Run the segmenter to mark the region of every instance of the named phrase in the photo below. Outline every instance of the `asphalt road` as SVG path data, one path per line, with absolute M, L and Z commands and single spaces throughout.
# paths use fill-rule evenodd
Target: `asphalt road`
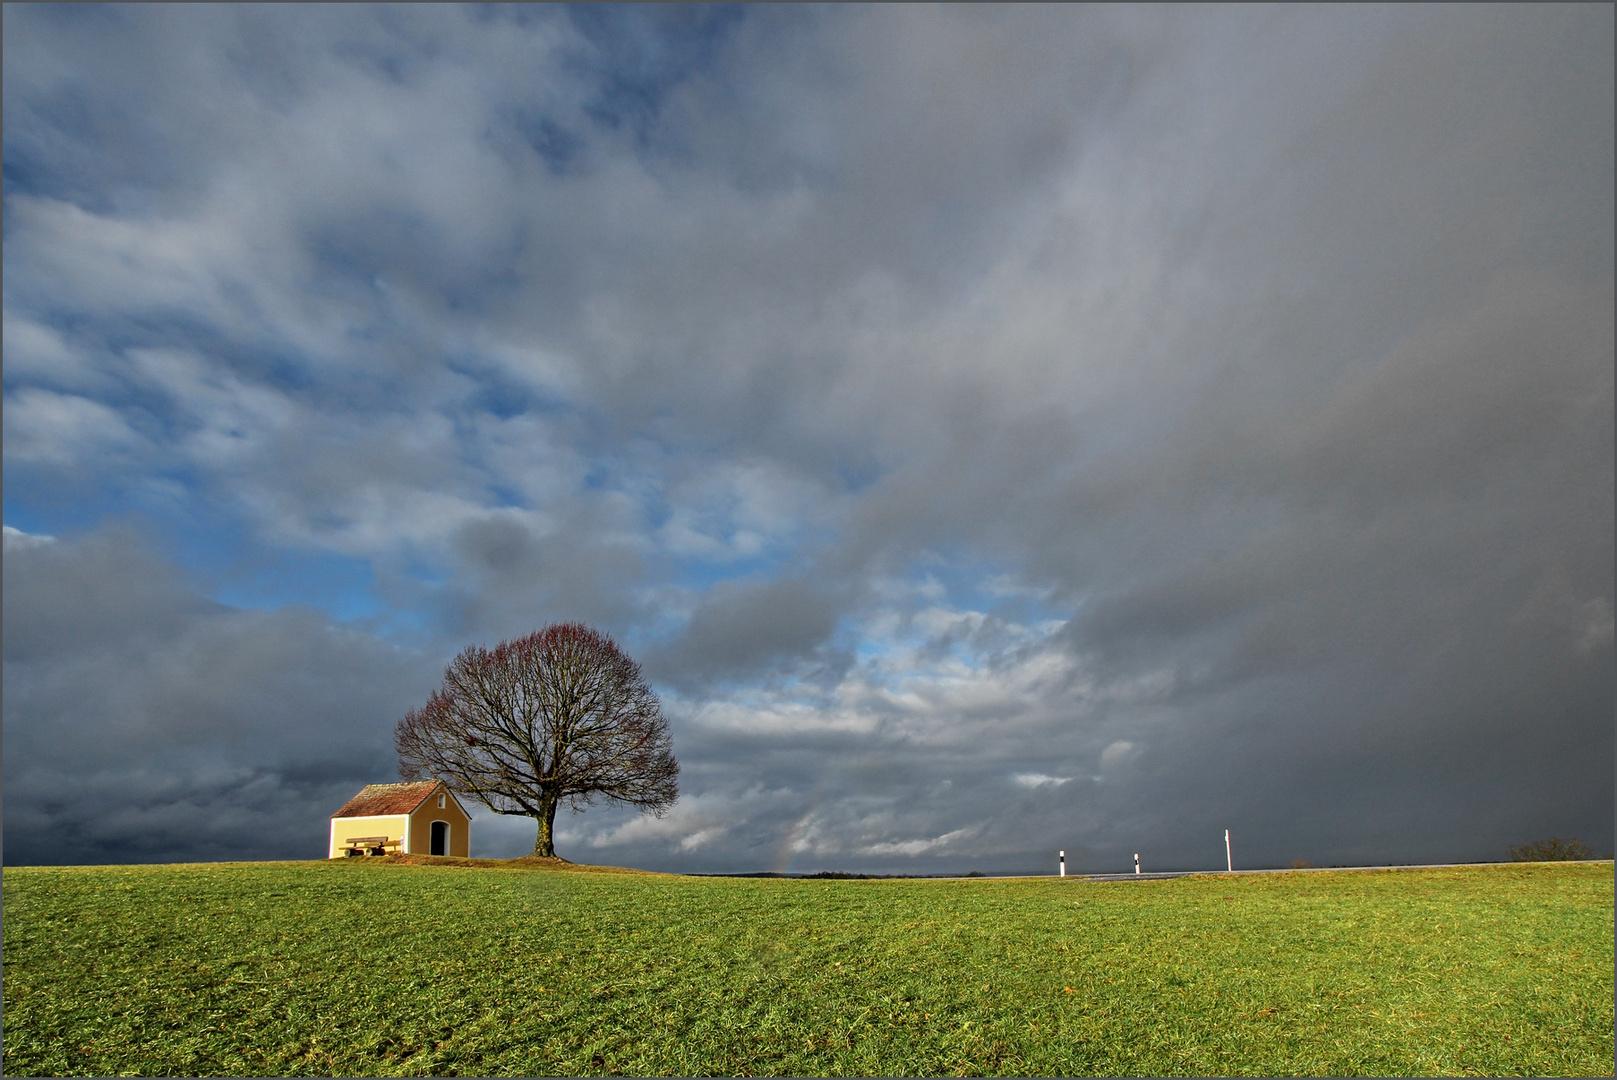
M 1195 875 L 1230 876 L 1264 874 L 1404 870 L 1458 868 L 1502 865 L 1501 861 L 1478 863 L 1361 866 L 1345 867 L 1269 868 L 1265 869 L 1221 870 L 1214 869 L 1108 874 L 1067 874 L 1068 879 L 1091 881 L 1133 881 L 1160 880 Z M 1577 860 L 1592 863 L 1613 863 L 1611 859 Z M 1056 877 L 1056 873 L 1045 875 L 1018 875 L 1018 877 Z
M 1101 881 L 1116 882 L 1160 880 L 1196 875 L 1229 877 L 1242 875 L 1406 870 L 1459 868 L 1510 865 L 1504 861 L 1475 863 L 1306 867 L 1294 868 L 1269 868 L 1234 870 L 1201 869 L 1134 873 L 1098 874 L 1068 873 L 1065 878 L 1076 881 Z M 933 880 L 1027 880 L 1060 877 L 1055 873 L 1021 875 L 972 874 L 966 875 L 917 875 L 847 874 L 844 880 L 879 880 L 900 879 Z M 714 877 L 814 879 L 816 874 L 755 873 L 695 874 L 685 876 Z M 1609 858 L 1571 861 L 1612 864 L 1613 860 Z

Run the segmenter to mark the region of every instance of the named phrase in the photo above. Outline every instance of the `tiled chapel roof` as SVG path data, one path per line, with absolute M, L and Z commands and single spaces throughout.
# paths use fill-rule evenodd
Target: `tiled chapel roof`
M 439 781 L 422 781 L 417 782 L 368 785 L 333 814 L 334 818 L 409 814 L 422 804 L 439 786 Z

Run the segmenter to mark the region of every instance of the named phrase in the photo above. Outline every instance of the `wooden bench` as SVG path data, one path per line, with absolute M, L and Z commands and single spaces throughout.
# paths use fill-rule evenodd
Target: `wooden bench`
M 391 839 L 385 836 L 373 837 L 352 838 L 343 842 L 340 846 L 348 856 L 388 854 L 388 849 L 398 849 L 403 845 L 400 839 Z

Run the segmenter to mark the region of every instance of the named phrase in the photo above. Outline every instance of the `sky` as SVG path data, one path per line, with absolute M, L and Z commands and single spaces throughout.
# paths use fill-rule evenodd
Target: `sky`
M 1050 873 L 1127 871 L 1222 868 L 1228 828 L 1236 867 L 1488 861 L 1552 834 L 1611 851 L 1614 797 L 1613 9 L 1609 6 L 1206 7 L 5 5 L 3 30 L 4 858 L 8 864 L 322 858 L 329 815 L 364 784 L 398 780 L 391 731 L 460 650 L 578 619 L 615 636 L 659 694 L 682 768 L 679 801 L 662 819 L 604 805 L 557 817 L 557 853 L 575 861 L 687 872 Z M 525 854 L 535 826 L 472 805 L 474 856 Z

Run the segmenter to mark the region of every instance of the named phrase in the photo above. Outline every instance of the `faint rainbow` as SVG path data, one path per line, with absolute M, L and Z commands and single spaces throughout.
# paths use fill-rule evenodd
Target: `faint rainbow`
M 792 860 L 796 853 L 796 846 L 807 829 L 808 825 L 814 814 L 816 807 L 803 815 L 786 835 L 777 852 L 771 866 L 772 872 L 784 874 L 789 872 Z

